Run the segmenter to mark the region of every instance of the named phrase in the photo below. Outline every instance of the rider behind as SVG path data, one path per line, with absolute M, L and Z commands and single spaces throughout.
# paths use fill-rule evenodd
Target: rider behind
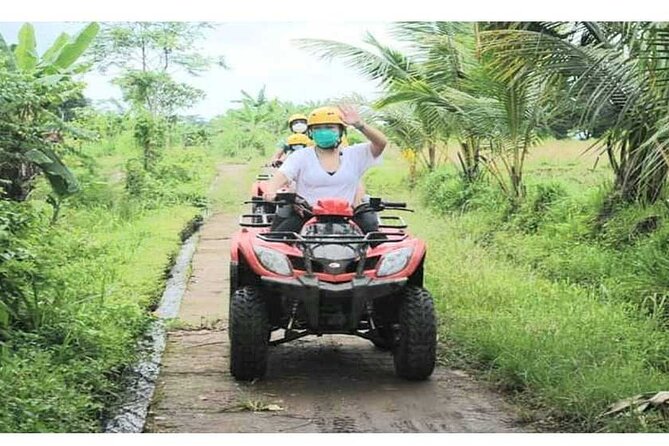
M 288 126 L 292 133 L 286 140 L 282 140 L 279 144 L 279 149 L 273 156 L 270 162 L 270 165 L 277 166 L 281 164 L 285 159 L 288 156 L 295 150 L 291 146 L 291 137 L 295 142 L 298 136 L 303 134 L 304 138 L 300 138 L 300 144 L 307 146 L 314 144 L 306 135 L 307 127 L 307 116 L 303 114 L 298 113 L 290 116 L 288 120 Z

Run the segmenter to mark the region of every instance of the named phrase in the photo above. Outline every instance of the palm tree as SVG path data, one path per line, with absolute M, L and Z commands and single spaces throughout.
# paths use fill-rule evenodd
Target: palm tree
M 382 45 L 372 34 L 367 34 L 363 42 L 370 46 L 370 49 L 359 48 L 355 46 L 335 41 L 318 39 L 302 39 L 297 42 L 301 47 L 314 53 L 327 60 L 337 57 L 344 58 L 349 66 L 359 69 L 363 74 L 380 83 L 390 94 L 387 101 L 380 102 L 377 106 L 382 107 L 391 103 L 403 101 L 407 91 L 403 86 L 413 82 L 425 80 L 424 73 L 421 66 L 406 55 L 389 47 Z M 425 118 L 430 113 L 421 106 L 404 109 L 413 113 L 417 119 L 413 123 L 419 122 L 423 128 L 420 132 L 428 138 L 427 144 L 411 144 L 417 147 L 426 147 L 428 151 L 427 167 L 432 170 L 436 165 L 436 151 L 437 143 L 448 139 L 448 129 L 443 119 L 433 120 Z
M 598 140 L 594 147 L 599 147 L 606 151 L 615 174 L 614 195 L 628 202 L 634 201 L 655 202 L 662 193 L 667 177 L 667 152 L 669 140 L 669 24 L 638 22 L 582 22 L 578 23 L 536 23 L 531 30 L 522 24 L 513 25 L 512 29 L 492 30 L 481 33 L 486 50 L 494 53 L 494 67 L 503 79 L 543 80 L 554 85 L 565 83 L 569 86 L 569 95 L 583 106 L 582 120 L 584 127 L 591 127 L 605 115 L 612 116 L 610 127 Z
M 482 161 L 512 202 L 517 202 L 523 197 L 522 172 L 525 156 L 529 147 L 538 141 L 537 129 L 548 111 L 542 98 L 548 92 L 544 83 L 523 84 L 516 80 L 496 79 L 492 74 L 488 60 L 481 52 L 479 26 L 471 23 L 435 22 L 415 23 L 398 23 L 395 28 L 396 34 L 411 43 L 411 55 L 407 56 L 382 45 L 369 34 L 365 41 L 374 51 L 370 51 L 337 42 L 318 40 L 302 40 L 302 47 L 313 51 L 325 58 L 341 57 L 371 78 L 379 80 L 386 91 L 386 95 L 376 103 L 380 110 L 397 103 L 410 104 L 408 108 L 420 125 L 428 152 L 428 168 L 435 166 L 435 149 L 437 142 L 446 142 L 451 136 L 457 139 L 460 149 L 458 156 L 464 180 L 475 181 L 480 175 Z

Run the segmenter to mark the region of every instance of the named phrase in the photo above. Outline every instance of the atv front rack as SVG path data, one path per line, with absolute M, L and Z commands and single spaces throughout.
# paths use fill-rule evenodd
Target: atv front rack
M 388 243 L 396 243 L 401 242 L 407 239 L 408 235 L 404 231 L 389 232 L 375 231 L 362 235 L 349 234 L 343 235 L 336 234 L 314 235 L 302 235 L 295 232 L 277 231 L 275 232 L 263 233 L 255 235 L 261 240 L 272 243 L 282 243 L 293 244 L 299 247 L 304 254 L 304 264 L 308 276 L 313 276 L 313 260 L 315 257 L 313 250 L 315 247 L 325 245 L 353 245 L 358 257 L 358 264 L 356 270 L 356 277 L 363 277 L 364 268 L 366 261 L 367 253 L 367 249 L 371 244 Z
M 399 216 L 389 215 L 379 215 L 381 222 L 379 225 L 379 228 L 396 229 L 404 229 L 408 227 L 407 223 L 405 222 L 403 218 Z
M 268 242 L 274 242 L 304 245 L 312 245 L 335 244 L 347 245 L 352 244 L 366 244 L 377 243 L 381 241 L 384 243 L 394 243 L 404 241 L 409 235 L 402 231 L 391 232 L 373 231 L 363 235 L 349 234 L 342 235 L 338 234 L 302 235 L 295 232 L 279 231 L 257 234 L 258 239 Z

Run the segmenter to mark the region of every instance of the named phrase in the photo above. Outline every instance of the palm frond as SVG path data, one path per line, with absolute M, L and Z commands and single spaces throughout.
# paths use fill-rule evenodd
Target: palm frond
M 411 79 L 415 74 L 412 62 L 404 54 L 382 45 L 369 33 L 364 41 L 374 49 L 374 51 L 348 44 L 330 40 L 318 39 L 300 39 L 296 41 L 299 47 L 319 57 L 324 60 L 343 59 L 346 65 L 356 69 L 362 74 L 372 79 L 381 81 L 382 85 L 389 85 L 398 80 Z

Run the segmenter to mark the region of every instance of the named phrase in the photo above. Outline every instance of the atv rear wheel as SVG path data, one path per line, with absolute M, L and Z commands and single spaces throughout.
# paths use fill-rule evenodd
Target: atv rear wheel
M 251 380 L 263 377 L 267 367 L 268 343 L 270 336 L 270 326 L 266 304 L 256 288 L 247 286 L 235 291 L 231 297 L 229 320 L 230 342 L 230 372 L 238 380 Z
M 399 311 L 399 340 L 393 352 L 395 368 L 397 375 L 403 378 L 411 380 L 423 380 L 428 378 L 434 370 L 436 359 L 436 319 L 432 297 L 428 291 L 420 287 L 409 286 L 404 289 Z

